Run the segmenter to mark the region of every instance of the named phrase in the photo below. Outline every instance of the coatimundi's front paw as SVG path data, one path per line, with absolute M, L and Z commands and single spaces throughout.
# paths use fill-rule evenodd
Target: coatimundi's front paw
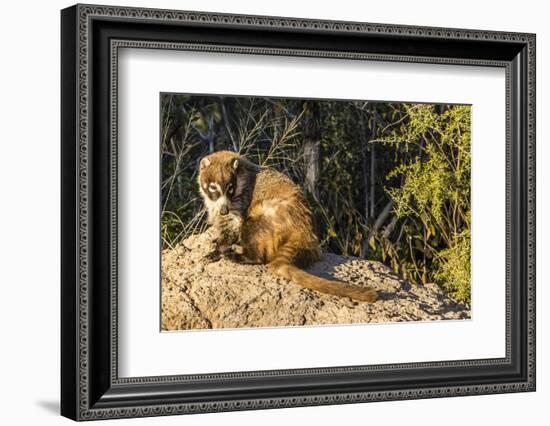
M 206 258 L 212 262 L 219 261 L 222 257 L 233 261 L 238 262 L 242 259 L 242 255 L 243 251 L 241 246 L 236 244 L 229 245 L 231 246 L 225 245 L 218 245 L 215 250 L 208 254 Z
M 215 262 L 219 261 L 222 257 L 222 252 L 221 254 L 218 250 L 214 250 L 205 256 L 205 260 L 206 259 L 211 262 Z

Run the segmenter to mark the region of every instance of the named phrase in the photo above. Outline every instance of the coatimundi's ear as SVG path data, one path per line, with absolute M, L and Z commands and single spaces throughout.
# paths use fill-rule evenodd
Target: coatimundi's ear
M 238 159 L 234 159 L 233 162 L 233 169 L 236 170 L 238 168 L 239 164 L 239 159 L 237 158 Z
M 210 165 L 211 163 L 211 161 L 206 157 L 204 157 L 200 162 L 200 168 L 201 170 Z

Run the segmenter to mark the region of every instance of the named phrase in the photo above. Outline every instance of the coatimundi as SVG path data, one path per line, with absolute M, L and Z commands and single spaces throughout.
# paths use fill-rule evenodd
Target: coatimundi
M 198 179 L 201 193 L 208 212 L 208 221 L 214 228 L 216 235 L 217 253 L 226 255 L 232 248 L 235 256 L 248 263 L 266 264 L 270 273 L 290 280 L 306 288 L 330 295 L 345 296 L 361 301 L 372 302 L 377 299 L 377 292 L 369 287 L 361 287 L 321 278 L 299 269 L 307 267 L 320 259 L 320 249 L 318 240 L 313 231 L 311 213 L 305 204 L 301 189 L 283 174 L 272 169 L 258 166 L 233 152 L 221 151 L 204 157 L 200 162 Z

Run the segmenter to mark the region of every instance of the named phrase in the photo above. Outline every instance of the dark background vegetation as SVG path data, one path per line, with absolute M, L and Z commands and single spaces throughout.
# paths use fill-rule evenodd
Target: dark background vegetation
M 325 251 L 382 261 L 409 281 L 420 284 L 434 281 L 445 288 L 452 297 L 464 303 L 470 303 L 470 107 L 461 105 L 387 103 L 359 101 L 321 100 L 161 94 L 162 189 L 162 235 L 164 248 L 171 248 L 190 235 L 204 230 L 206 216 L 197 186 L 198 161 L 206 154 L 221 150 L 235 151 L 255 162 L 284 172 L 303 188 L 314 216 L 316 231 Z

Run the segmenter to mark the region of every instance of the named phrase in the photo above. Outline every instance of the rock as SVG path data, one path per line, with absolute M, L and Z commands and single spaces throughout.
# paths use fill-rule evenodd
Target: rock
M 327 278 L 331 277 L 356 285 L 370 285 L 379 291 L 379 300 L 374 303 L 357 302 L 350 299 L 327 295 L 305 289 L 291 281 L 268 274 L 265 266 L 240 264 L 224 259 L 213 261 L 206 256 L 213 250 L 209 230 L 202 234 L 191 236 L 175 248 L 164 250 L 162 254 L 162 330 L 177 330 L 221 328 L 262 327 L 335 324 L 370 323 L 456 319 L 470 318 L 470 309 L 452 300 L 436 284 L 413 285 L 401 279 L 386 266 L 378 262 L 326 253 L 308 272 Z

